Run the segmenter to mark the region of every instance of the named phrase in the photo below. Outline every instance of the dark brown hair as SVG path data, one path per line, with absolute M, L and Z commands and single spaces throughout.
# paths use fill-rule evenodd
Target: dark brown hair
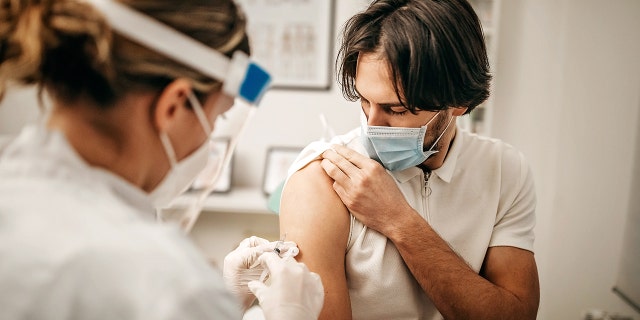
M 467 114 L 488 98 L 491 77 L 485 44 L 479 19 L 469 3 L 464 0 L 376 0 L 366 10 L 353 16 L 345 25 L 337 63 L 338 77 L 344 96 L 352 102 L 360 98 L 355 88 L 357 61 L 360 53 L 377 53 L 388 62 L 391 71 L 396 93 L 400 101 L 411 111 L 424 110 L 436 111 L 452 107 L 468 107 Z

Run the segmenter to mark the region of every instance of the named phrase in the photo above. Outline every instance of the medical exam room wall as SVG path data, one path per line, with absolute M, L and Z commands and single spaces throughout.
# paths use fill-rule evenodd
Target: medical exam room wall
M 538 196 L 538 224 L 536 230 L 536 255 L 539 266 L 542 293 L 539 319 L 583 319 L 583 312 L 590 309 L 599 309 L 640 319 L 640 315 L 622 302 L 611 290 L 615 282 L 622 248 L 622 236 L 629 209 L 630 198 L 639 196 L 630 192 L 634 162 L 640 161 L 636 136 L 639 124 L 640 84 L 640 0 L 512 0 L 503 2 L 495 93 L 492 134 L 515 145 L 526 154 L 534 171 Z
M 585 310 L 597 308 L 630 316 L 640 320 L 640 314 L 635 313 L 611 292 L 621 253 L 622 235 L 627 215 L 631 187 L 633 162 L 640 161 L 637 138 L 640 100 L 640 0 L 508 0 L 502 2 L 494 94 L 495 98 L 491 132 L 525 152 L 534 172 L 538 197 L 538 224 L 536 228 L 536 256 L 539 266 L 542 293 L 539 319 L 581 319 Z M 235 185 L 260 188 L 266 150 L 271 145 L 302 146 L 323 134 L 318 114 L 323 113 L 337 133 L 343 132 L 358 124 L 357 104 L 344 102 L 335 83 L 329 91 L 276 90 L 269 92 L 239 145 L 233 175 Z M 0 134 L 16 133 L 22 124 L 35 118 L 37 111 L 32 92 L 11 95 L 0 107 Z M 335 0 L 335 31 L 336 35 L 343 22 L 368 1 L 362 0 Z M 200 234 L 206 233 L 220 216 L 203 214 L 201 218 L 207 225 L 197 230 Z M 258 216 L 240 217 L 231 214 L 223 216 L 239 227 Z M 255 224 L 273 223 L 273 218 L 257 218 Z

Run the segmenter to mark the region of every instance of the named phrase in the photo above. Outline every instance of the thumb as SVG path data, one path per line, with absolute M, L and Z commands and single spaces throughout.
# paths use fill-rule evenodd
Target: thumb
M 265 239 L 256 236 L 252 236 L 248 238 L 247 243 L 249 247 L 255 247 L 260 245 L 264 245 L 269 243 L 269 241 Z
M 263 282 L 255 280 L 248 282 L 249 291 L 250 290 L 260 301 L 262 295 L 267 288 L 267 287 Z
M 256 236 L 252 236 L 242 240 L 238 246 L 240 248 L 248 248 L 255 247 L 261 245 L 267 244 L 270 242 L 267 240 Z
M 244 265 L 249 268 L 253 268 L 257 266 L 259 264 L 259 260 L 258 259 L 264 252 L 269 251 L 262 246 L 257 247 L 253 247 L 245 249 L 246 253 L 244 257 Z

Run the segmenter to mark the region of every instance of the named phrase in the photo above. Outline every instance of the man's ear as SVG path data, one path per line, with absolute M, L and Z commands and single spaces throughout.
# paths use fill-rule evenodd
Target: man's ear
M 188 100 L 188 95 L 192 90 L 191 83 L 185 79 L 180 78 L 173 81 L 164 88 L 156 100 L 156 104 L 151 115 L 155 126 L 159 132 L 165 132 L 170 130 L 177 123 L 176 119 L 179 119 L 182 110 L 184 110 Z
M 460 116 L 464 115 L 464 113 L 469 109 L 466 107 L 453 107 L 452 110 L 453 110 L 452 113 L 453 116 Z

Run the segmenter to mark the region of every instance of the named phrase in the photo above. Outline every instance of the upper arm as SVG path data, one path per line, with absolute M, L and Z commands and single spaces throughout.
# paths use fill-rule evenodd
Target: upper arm
M 510 292 L 520 301 L 520 305 L 523 307 L 522 314 L 524 319 L 535 319 L 539 304 L 539 282 L 537 268 L 533 252 L 515 247 L 505 246 L 489 247 L 483 264 L 480 275 L 495 285 Z
M 283 236 L 286 232 L 286 239 L 297 243 L 300 250 L 297 260 L 306 264 L 310 270 L 319 274 L 322 280 L 325 292 L 325 301 L 320 318 L 331 319 L 351 319 L 351 311 L 345 272 L 345 256 L 350 224 L 350 216 L 347 209 L 333 189 L 333 180 L 328 177 L 320 165 L 320 161 L 314 161 L 290 177 L 282 192 L 280 208 L 280 231 Z
M 505 207 L 504 214 L 499 219 L 494 227 L 491 242 L 484 259 L 480 274 L 486 279 L 495 285 L 513 294 L 520 302 L 524 309 L 523 318 L 535 319 L 539 304 L 539 279 L 533 250 L 535 218 L 536 196 L 532 172 L 521 152 L 511 159 L 510 177 L 519 177 L 512 180 L 513 186 L 504 191 L 514 195 L 505 197 Z

